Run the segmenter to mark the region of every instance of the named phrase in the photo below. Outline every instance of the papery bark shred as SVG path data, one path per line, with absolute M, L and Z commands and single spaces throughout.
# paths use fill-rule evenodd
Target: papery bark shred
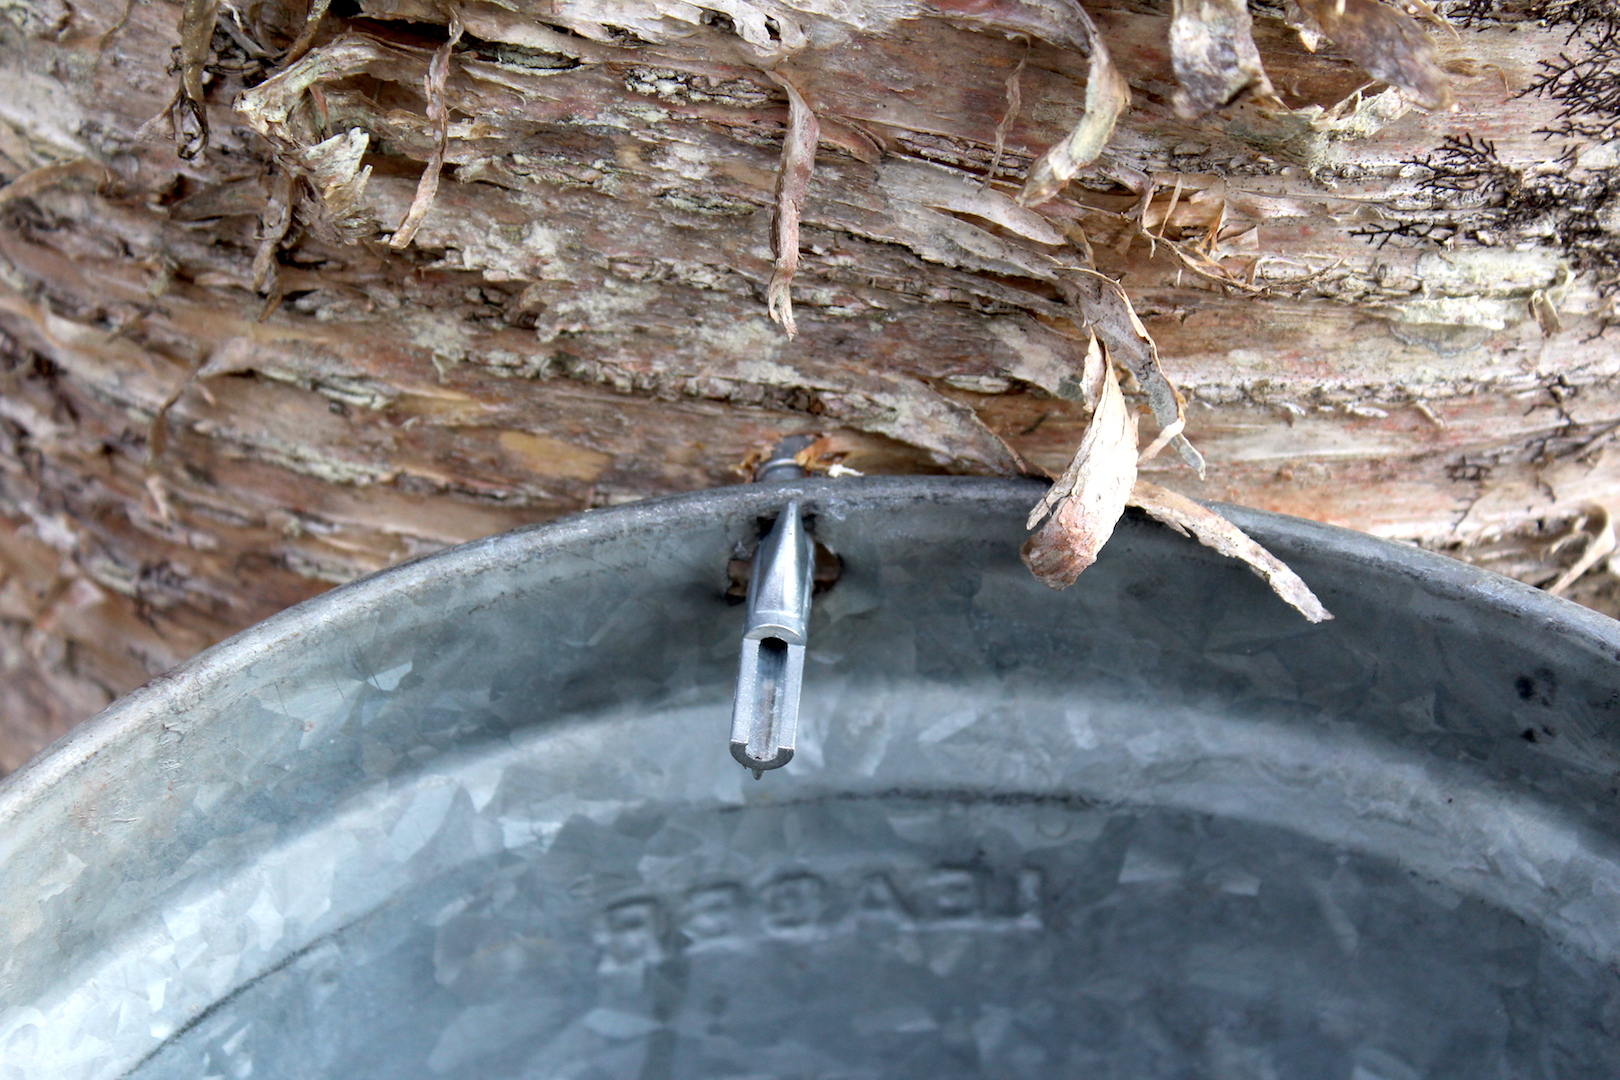
M 1095 407 L 1083 439 L 1067 470 L 1031 511 L 1025 527 L 1033 528 L 1045 518 L 1045 525 L 1023 545 L 1022 559 L 1039 581 L 1056 590 L 1068 587 L 1093 562 L 1114 531 L 1137 475 L 1137 436 L 1135 419 L 1125 402 L 1105 350 L 1093 336 L 1088 349 L 1083 380 L 1087 397 L 1094 397 Z
M 1315 624 L 1333 618 L 1306 583 L 1288 566 L 1220 514 L 1185 496 L 1138 478 L 1129 497 L 1129 505 L 1142 509 L 1154 518 L 1228 557 L 1240 559 L 1268 583 L 1276 594 Z
M 331 0 L 314 0 L 305 19 L 304 25 L 297 38 L 281 61 L 283 65 L 295 62 L 308 52 L 321 25 L 329 11 Z
M 298 161 L 304 179 L 320 200 L 320 215 L 312 224 L 319 228 L 323 223 L 337 240 L 352 243 L 372 234 L 379 228 L 374 216 L 363 199 L 372 171 L 371 166 L 363 163 L 370 144 L 369 134 L 358 128 L 352 128 L 299 151 Z
M 1577 561 L 1545 590 L 1552 595 L 1560 596 L 1589 571 L 1616 551 L 1618 544 L 1613 517 L 1605 506 L 1593 505 L 1587 515 L 1590 529 L 1585 546 Z
M 15 200 L 29 197 L 73 181 L 93 180 L 97 189 L 111 181 L 111 175 L 105 166 L 86 157 L 68 161 L 38 166 L 20 175 L 9 183 L 0 185 L 0 208 Z
M 1415 19 L 1377 0 L 1293 0 L 1291 13 L 1297 11 L 1305 30 L 1319 33 L 1368 73 L 1409 93 L 1418 103 L 1433 110 L 1449 108 L 1453 99 L 1448 79 L 1440 67 L 1431 41 Z
M 1175 431 L 1168 439 L 1187 465 L 1203 478 L 1206 466 L 1203 456 L 1181 432 L 1185 425 L 1184 403 L 1162 368 L 1155 343 L 1141 323 L 1122 286 L 1104 274 L 1086 268 L 1074 268 L 1077 276 L 1066 279 L 1061 285 L 1070 302 L 1079 308 L 1085 320 L 1106 343 L 1112 354 L 1131 372 L 1147 393 L 1154 416 L 1162 431 Z
M 294 176 L 284 168 L 276 168 L 269 178 L 269 198 L 260 219 L 259 242 L 253 262 L 253 286 L 261 295 L 273 291 L 279 248 L 292 224 L 295 187 Z
M 772 77 L 786 91 L 789 101 L 789 119 L 775 185 L 775 211 L 772 226 L 772 247 L 774 266 L 767 293 L 768 310 L 772 319 L 781 325 L 790 339 L 798 334 L 789 290 L 799 262 L 799 237 L 802 209 L 812 175 L 819 132 L 818 119 L 797 88 L 781 74 L 773 72 Z
M 1089 39 L 1090 55 L 1083 117 L 1069 135 L 1053 146 L 1035 163 L 1018 197 L 1022 205 L 1037 205 L 1053 199 L 1079 171 L 1096 160 L 1106 144 L 1118 119 L 1130 102 L 1130 89 L 1115 66 L 1107 49 L 1088 14 L 1076 4 L 1074 10 Z
M 1027 65 L 1029 53 L 1027 49 L 1005 82 L 1006 109 L 995 130 L 992 157 L 985 174 L 984 187 L 988 188 L 994 180 L 1004 156 L 1007 136 L 1013 128 L 1022 107 L 1022 75 Z
M 424 169 L 411 205 L 401 224 L 390 241 L 390 247 L 400 250 L 408 246 L 422 223 L 436 196 L 448 143 L 449 110 L 446 100 L 446 90 L 451 56 L 463 33 L 463 24 L 459 14 L 453 6 L 448 12 L 449 22 L 447 39 L 434 53 L 425 82 L 428 118 L 436 125 L 436 146 Z
M 1264 69 L 1252 33 L 1252 23 L 1246 0 L 1175 0 L 1169 35 L 1173 66 L 1179 86 L 1174 100 L 1178 113 L 1191 120 L 1229 104 L 1245 93 L 1270 98 L 1276 95 Z
M 203 78 L 218 14 L 219 0 L 186 0 L 181 13 L 179 58 L 181 82 L 171 110 L 176 136 L 182 141 L 177 152 L 182 159 L 193 160 L 207 148 L 209 137 Z

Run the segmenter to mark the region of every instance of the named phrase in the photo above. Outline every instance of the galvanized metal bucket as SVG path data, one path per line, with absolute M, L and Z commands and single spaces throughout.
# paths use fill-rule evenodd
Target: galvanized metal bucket
M 751 485 L 588 514 L 457 548 L 344 587 L 255 627 L 127 698 L 0 787 L 0 1078 L 277 1078 L 1180 1077 L 1387 1080 L 1613 1076 L 1620 1057 L 1620 634 L 1610 620 L 1465 565 L 1323 526 L 1251 512 L 1233 517 L 1304 576 L 1338 618 L 1312 627 L 1247 572 L 1164 528 L 1131 517 L 1076 587 L 1049 593 L 1017 561 L 1023 515 L 1040 488 L 1021 482 L 909 478 Z M 795 758 L 757 782 L 726 747 L 743 613 L 724 598 L 727 562 L 791 492 L 803 499 L 817 538 L 843 559 L 842 579 L 813 608 Z

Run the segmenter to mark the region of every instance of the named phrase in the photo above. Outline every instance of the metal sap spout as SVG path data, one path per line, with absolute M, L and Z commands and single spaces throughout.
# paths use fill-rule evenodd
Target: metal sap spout
M 759 776 L 765 770 L 783 767 L 793 757 L 810 609 L 814 552 L 798 500 L 789 501 L 759 546 L 753 559 L 731 734 L 731 751 L 735 759 Z

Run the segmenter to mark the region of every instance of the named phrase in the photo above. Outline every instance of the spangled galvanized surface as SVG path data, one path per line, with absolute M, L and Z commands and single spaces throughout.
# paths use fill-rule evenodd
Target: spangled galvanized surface
M 1302 573 L 1339 618 L 1313 628 L 1247 573 L 1157 526 L 1129 518 L 1100 561 L 1067 593 L 1047 592 L 1015 560 L 1021 514 L 1038 488 L 1005 481 L 895 479 L 758 485 L 601 512 L 459 548 L 339 590 L 253 629 L 128 699 L 0 789 L 0 1076 L 1024 1076 L 1303 1076 L 1596 1076 L 1620 1046 L 1620 886 L 1615 799 L 1618 634 L 1608 620 L 1468 567 L 1320 526 L 1257 514 L 1235 515 Z M 798 757 L 757 784 L 725 747 L 741 611 L 723 601 L 726 559 L 788 491 L 802 492 L 845 574 L 815 605 Z

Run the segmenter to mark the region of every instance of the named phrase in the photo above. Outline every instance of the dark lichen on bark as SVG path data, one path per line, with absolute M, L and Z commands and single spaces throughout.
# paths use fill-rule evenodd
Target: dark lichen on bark
M 1402 243 L 1445 247 L 1543 244 L 1561 250 L 1573 272 L 1590 275 L 1597 291 L 1607 298 L 1620 288 L 1620 155 L 1611 144 L 1620 138 L 1620 9 L 1605 0 L 1582 0 L 1527 9 L 1504 4 L 1459 4 L 1451 10 L 1462 25 L 1474 27 L 1535 18 L 1548 27 L 1562 29 L 1566 37 L 1556 57 L 1537 60 L 1533 77 L 1514 92 L 1515 100 L 1537 99 L 1543 122 L 1533 130 L 1546 146 L 1542 161 L 1513 163 L 1503 159 L 1494 140 L 1467 133 L 1446 135 L 1432 152 L 1406 159 L 1423 200 L 1354 230 L 1380 247 Z

